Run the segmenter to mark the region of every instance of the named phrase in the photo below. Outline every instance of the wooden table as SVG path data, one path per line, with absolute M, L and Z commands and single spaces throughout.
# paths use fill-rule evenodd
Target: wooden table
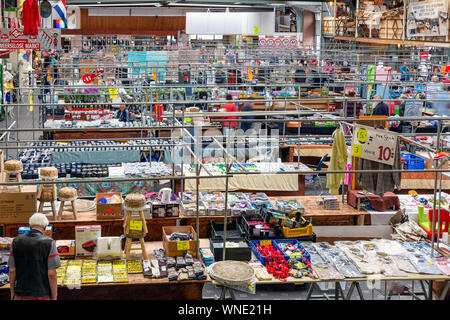
M 65 286 L 58 286 L 58 299 L 61 300 L 202 300 L 202 291 L 204 283 L 212 281 L 209 276 L 204 280 L 170 281 L 166 278 L 154 279 L 146 278 L 141 274 L 129 274 L 129 283 L 112 283 L 90 284 L 84 284 L 78 289 L 70 289 Z M 9 284 L 0 287 L 0 300 L 10 299 Z M 154 249 L 163 248 L 161 240 L 156 242 L 148 242 L 145 244 L 148 252 L 153 252 Z M 200 239 L 200 247 L 209 247 L 209 239 Z M 140 257 L 132 253 L 132 259 Z
M 74 220 L 71 211 L 64 211 L 62 220 L 53 220 L 51 213 L 47 207 L 44 212 L 53 228 L 53 239 L 58 240 L 66 240 L 75 239 L 75 226 L 86 225 L 102 225 L 102 236 L 117 236 L 123 234 L 123 218 L 119 219 L 97 219 L 95 210 L 84 212 L 78 212 L 78 219 Z M 162 218 L 154 218 L 145 220 L 149 231 L 145 238 L 145 241 L 161 241 L 162 237 L 162 226 L 170 226 L 181 225 L 191 225 L 196 228 L 196 216 L 184 216 L 181 211 L 180 217 Z M 210 234 L 210 225 L 211 221 L 219 223 L 223 223 L 225 217 L 221 216 L 199 216 L 199 238 L 209 238 Z M 19 227 L 24 226 L 28 226 L 28 222 L 18 223 L 16 222 L 6 223 L 0 223 L 4 227 L 5 237 L 13 237 L 17 236 Z M 227 220 L 238 220 L 239 216 L 230 216 Z
M 256 287 L 263 285 L 274 285 L 287 284 L 300 285 L 309 284 L 306 300 L 309 300 L 323 296 L 313 296 L 312 293 L 315 286 L 321 282 L 330 283 L 334 283 L 335 289 L 334 300 L 340 300 L 340 296 L 344 300 L 350 300 L 354 289 L 356 288 L 360 299 L 365 300 L 359 284 L 361 282 L 372 282 L 385 281 L 385 294 L 388 281 L 429 281 L 432 287 L 433 281 L 445 281 L 444 287 L 438 299 L 443 300 L 445 299 L 450 288 L 450 276 L 442 275 L 433 275 L 412 273 L 407 276 L 399 277 L 389 277 L 379 274 L 369 275 L 365 278 L 347 278 L 336 280 L 324 280 L 308 277 L 297 278 L 289 277 L 284 282 L 277 279 L 267 280 L 262 281 L 258 280 L 255 282 Z M 346 295 L 344 293 L 340 285 L 340 282 L 346 282 L 351 284 Z M 424 292 L 428 300 L 432 300 L 432 294 Z M 211 283 L 222 288 L 221 284 L 214 280 Z M 233 295 L 230 291 L 232 299 L 233 299 Z
M 370 213 L 365 210 L 358 210 L 350 206 L 346 203 L 343 204 L 341 200 L 341 196 L 335 196 L 337 197 L 340 208 L 339 210 L 326 210 L 323 206 L 316 203 L 322 197 L 318 196 L 303 196 L 289 197 L 282 196 L 278 197 L 272 197 L 270 198 L 274 203 L 276 199 L 283 199 L 288 200 L 295 199 L 305 206 L 305 211 L 304 218 L 312 218 L 312 224 L 317 226 L 322 225 L 320 226 L 347 225 L 361 225 L 370 224 Z

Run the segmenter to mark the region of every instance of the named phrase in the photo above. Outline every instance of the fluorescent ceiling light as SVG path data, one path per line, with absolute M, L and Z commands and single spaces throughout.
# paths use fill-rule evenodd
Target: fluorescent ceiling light
M 171 2 L 167 5 L 174 6 L 191 7 L 207 7 L 211 8 L 218 7 L 226 7 L 224 8 L 231 7 L 255 7 L 251 5 L 237 5 L 231 4 L 227 5 L 221 4 L 200 4 L 182 3 Z

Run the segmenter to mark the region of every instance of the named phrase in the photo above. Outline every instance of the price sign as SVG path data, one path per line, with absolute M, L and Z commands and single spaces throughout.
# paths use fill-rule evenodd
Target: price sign
M 116 88 L 110 88 L 109 91 L 110 98 L 113 99 L 118 97 L 118 89 Z
M 272 241 L 270 240 L 261 240 L 260 243 L 261 246 L 268 246 L 272 245 Z
M 189 250 L 190 248 L 190 242 L 188 241 L 178 241 L 177 244 L 177 250 L 180 251 Z
M 359 125 L 355 125 L 355 128 L 353 136 L 352 151 L 352 156 L 353 156 L 390 165 L 394 165 L 395 154 L 398 141 L 398 135 L 397 133 L 381 129 L 377 129 L 370 127 Z
M 130 223 L 130 230 L 138 231 L 142 231 L 142 221 L 136 220 L 131 220 Z

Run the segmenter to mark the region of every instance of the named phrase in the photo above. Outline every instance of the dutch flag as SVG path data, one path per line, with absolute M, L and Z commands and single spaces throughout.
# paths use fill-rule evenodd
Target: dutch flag
M 67 27 L 66 12 L 66 2 L 65 0 L 61 0 L 55 5 L 54 9 L 58 14 L 60 16 L 64 23 L 64 27 L 68 28 Z

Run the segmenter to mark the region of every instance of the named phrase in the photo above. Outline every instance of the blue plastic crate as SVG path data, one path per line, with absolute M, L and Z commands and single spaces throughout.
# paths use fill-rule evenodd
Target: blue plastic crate
M 304 254 L 301 256 L 303 257 L 307 260 L 305 261 L 311 262 L 311 259 L 309 254 L 305 248 L 295 239 L 276 239 L 278 240 L 273 240 L 274 246 L 277 250 L 281 252 L 286 260 L 287 261 L 291 260 L 290 259 L 290 257 L 284 253 L 282 249 L 278 246 L 278 243 L 288 243 L 292 245 L 298 245 L 300 249 L 304 250 Z
M 408 153 L 401 153 L 401 157 L 405 159 L 406 163 L 406 169 L 409 170 L 423 170 L 424 168 L 425 162 L 424 158 L 418 156 L 414 154 Z
M 253 252 L 257 259 L 261 262 L 263 266 L 266 266 L 266 260 L 265 258 L 261 256 L 256 247 L 256 246 L 260 244 L 260 241 L 271 241 L 271 245 L 275 248 L 273 249 L 279 250 L 274 244 L 274 240 L 266 239 L 264 240 L 250 240 L 250 245 Z

